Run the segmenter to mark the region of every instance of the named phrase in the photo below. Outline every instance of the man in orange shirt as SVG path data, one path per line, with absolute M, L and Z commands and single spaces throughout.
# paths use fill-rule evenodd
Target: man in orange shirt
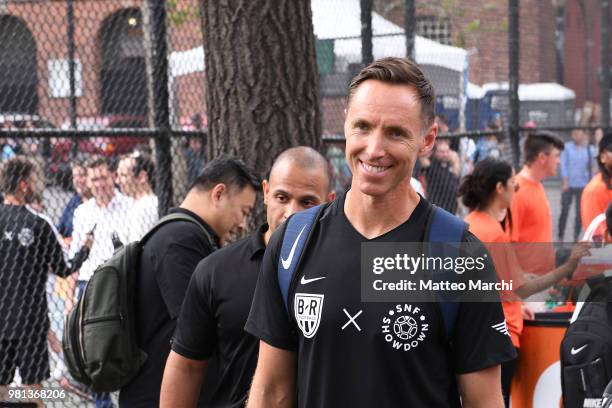
M 597 157 L 598 165 L 601 172 L 594 176 L 584 189 L 581 198 L 581 218 L 583 227 L 587 228 L 596 216 L 605 212 L 610 202 L 612 202 L 612 133 L 606 133 L 599 143 L 599 153 Z
M 528 136 L 524 144 L 524 152 L 525 164 L 517 176 L 517 182 L 520 188 L 514 196 L 511 206 L 511 214 L 513 226 L 511 240 L 516 243 L 526 243 L 517 250 L 521 267 L 525 272 L 539 274 L 555 269 L 555 253 L 553 248 L 550 244 L 553 240 L 552 217 L 548 199 L 541 181 L 548 177 L 555 176 L 560 162 L 560 152 L 565 148 L 561 139 L 551 132 L 539 131 Z

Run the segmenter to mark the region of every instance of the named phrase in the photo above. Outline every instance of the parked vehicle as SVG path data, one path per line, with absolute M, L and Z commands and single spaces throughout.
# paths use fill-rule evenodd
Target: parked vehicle
M 140 147 L 147 146 L 149 142 L 149 138 L 145 137 L 118 135 L 119 136 L 107 137 L 78 138 L 78 152 L 89 154 L 97 154 L 112 157 L 131 152 L 135 149 Z M 123 115 L 109 115 L 105 116 L 81 117 L 77 118 L 76 130 L 124 129 L 142 128 L 146 126 L 146 120 L 143 116 Z M 71 129 L 70 122 L 65 120 L 61 128 L 66 130 Z

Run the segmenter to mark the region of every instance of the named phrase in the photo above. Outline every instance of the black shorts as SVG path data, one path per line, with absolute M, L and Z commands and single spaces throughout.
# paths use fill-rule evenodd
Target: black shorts
M 0 385 L 9 385 L 13 380 L 16 368 L 18 368 L 22 383 L 27 385 L 34 384 L 38 384 L 50 377 L 49 362 L 49 358 L 46 333 L 43 335 L 38 335 L 27 338 L 15 339 L 0 339 Z

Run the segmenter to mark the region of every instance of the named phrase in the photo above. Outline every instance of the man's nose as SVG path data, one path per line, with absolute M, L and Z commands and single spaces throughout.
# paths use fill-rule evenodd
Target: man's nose
M 303 210 L 302 206 L 300 205 L 299 201 L 295 200 L 291 200 L 287 206 L 286 205 L 285 218 L 286 219 L 293 214 L 302 210 Z
M 375 128 L 367 139 L 367 145 L 366 152 L 370 160 L 371 159 L 375 159 L 383 156 L 385 151 L 385 140 L 383 132 Z
M 239 227 L 241 230 L 245 230 L 247 227 L 248 217 L 247 215 L 243 215 L 241 222 L 239 225 Z

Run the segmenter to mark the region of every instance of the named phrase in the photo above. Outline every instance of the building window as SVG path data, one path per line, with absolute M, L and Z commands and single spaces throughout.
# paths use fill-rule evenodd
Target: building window
M 25 23 L 19 18 L 9 15 L 1 15 L 0 21 L 0 112 L 7 112 L 36 114 L 38 107 L 38 93 L 37 58 L 36 43 L 31 32 Z
M 417 16 L 416 20 L 416 34 L 443 44 L 450 45 L 451 43 L 451 37 L 449 23 L 448 19 L 444 18 L 440 18 L 433 16 Z

